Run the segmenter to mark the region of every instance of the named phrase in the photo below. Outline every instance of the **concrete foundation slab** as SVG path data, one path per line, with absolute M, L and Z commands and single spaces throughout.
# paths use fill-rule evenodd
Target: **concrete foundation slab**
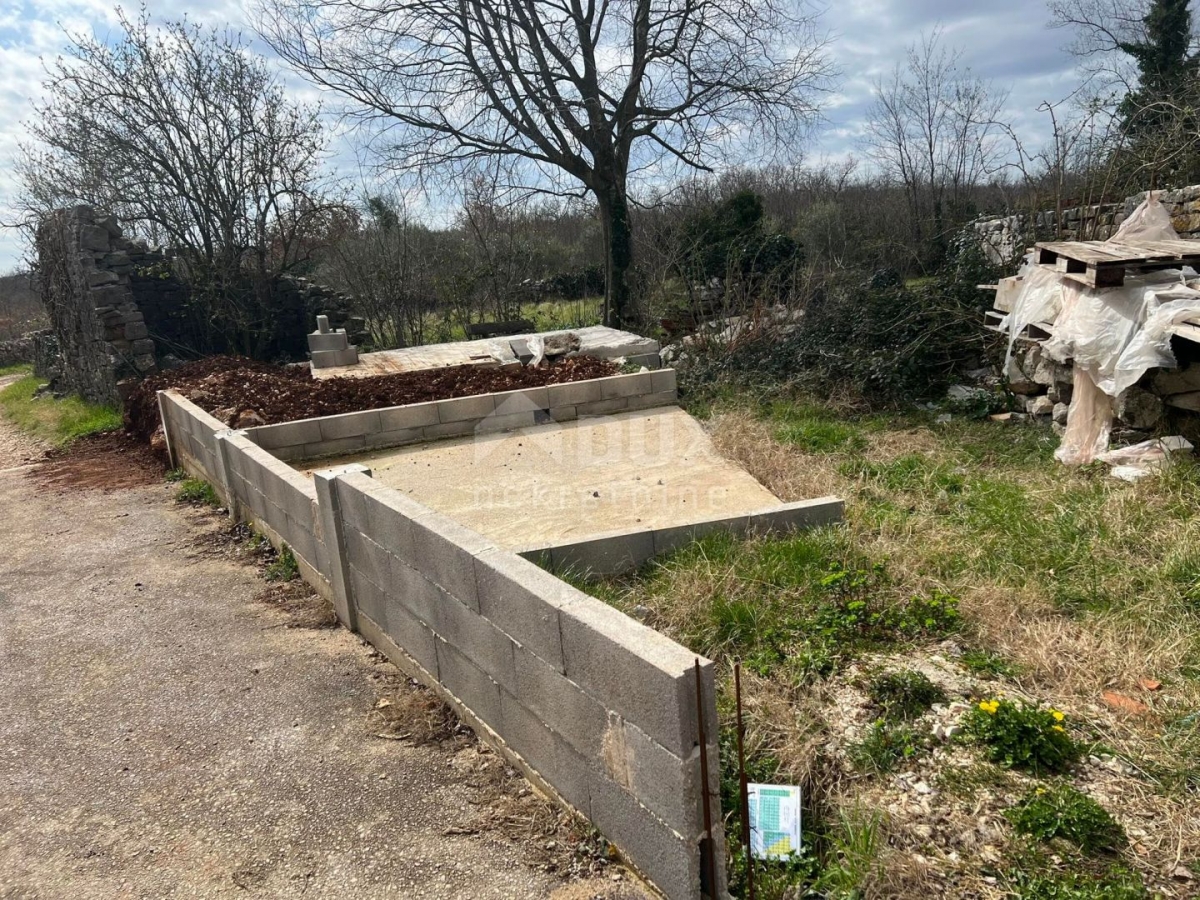
M 649 530 L 689 521 L 740 516 L 779 503 L 778 499 L 746 472 L 717 452 L 699 422 L 675 406 L 537 426 L 514 432 L 486 435 L 357 454 L 340 462 L 362 462 L 372 469 L 375 479 L 477 531 L 507 550 L 546 545 L 642 526 Z M 314 468 L 339 464 L 328 460 Z
M 477 340 L 425 345 L 358 355 L 356 364 L 334 365 L 327 363 L 321 368 L 313 367 L 313 377 L 319 379 L 334 377 L 362 377 L 418 371 L 461 365 L 478 365 L 493 367 L 520 364 L 511 347 L 512 343 L 526 340 L 534 335 L 516 335 Z M 651 339 L 604 326 L 592 326 L 569 330 L 581 339 L 580 354 L 604 358 L 624 358 L 652 368 L 659 366 L 658 343 Z M 542 332 L 542 338 L 567 332 Z

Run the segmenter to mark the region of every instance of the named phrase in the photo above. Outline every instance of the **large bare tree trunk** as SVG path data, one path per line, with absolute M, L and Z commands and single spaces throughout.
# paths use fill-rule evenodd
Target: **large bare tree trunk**
M 637 318 L 630 281 L 633 264 L 633 242 L 629 219 L 629 204 L 625 191 L 618 186 L 596 192 L 605 246 L 605 261 L 606 289 L 604 308 L 604 323 L 616 329 L 635 322 Z

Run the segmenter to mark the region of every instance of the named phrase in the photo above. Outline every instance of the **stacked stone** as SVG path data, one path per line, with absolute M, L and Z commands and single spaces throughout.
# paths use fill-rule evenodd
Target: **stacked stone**
M 79 206 L 49 214 L 40 226 L 37 237 L 43 298 L 62 357 L 59 367 L 63 389 L 73 391 L 94 402 L 117 403 L 122 397 L 121 381 L 157 371 L 156 348 L 130 288 L 130 274 L 135 266 L 131 254 L 143 249 L 123 237 L 115 217 L 98 217 L 90 207 Z
M 326 316 L 331 328 L 345 330 L 351 343 L 360 346 L 370 342 L 364 319 L 353 315 L 354 301 L 347 295 L 302 277 L 285 275 L 278 279 L 275 289 L 284 300 L 281 306 L 298 311 L 301 331 L 306 333 L 308 324 L 317 316 Z

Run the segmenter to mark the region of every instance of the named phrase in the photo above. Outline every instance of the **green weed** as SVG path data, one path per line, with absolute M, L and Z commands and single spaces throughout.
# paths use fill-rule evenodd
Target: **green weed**
M 925 749 L 925 740 L 912 728 L 905 725 L 895 725 L 879 720 L 871 726 L 862 740 L 847 748 L 848 756 L 853 765 L 859 770 L 875 774 L 884 774 L 892 771 L 921 754 Z
M 1066 783 L 1047 787 L 1036 787 L 1024 797 L 1020 804 L 1005 812 L 1006 816 L 1018 832 L 1043 842 L 1061 838 L 1074 844 L 1088 855 L 1118 850 L 1125 842 L 1124 831 L 1108 812 L 1094 800 Z
M 1008 767 L 1027 771 L 1035 775 L 1065 772 L 1078 760 L 1081 750 L 1065 728 L 1065 715 L 1056 710 L 1003 699 L 980 700 L 964 718 L 965 733 L 971 739 L 984 746 L 987 757 L 993 762 Z
M 885 719 L 892 721 L 909 721 L 922 715 L 935 703 L 946 702 L 945 692 L 931 681 L 925 674 L 915 670 L 903 669 L 898 671 L 883 673 L 872 678 L 867 687 L 867 693 L 872 702 L 882 711 Z
M 1019 668 L 999 654 L 980 649 L 968 649 L 963 651 L 959 661 L 967 670 L 979 675 L 995 677 L 1012 677 L 1019 674 Z
M 188 474 L 186 470 L 182 468 L 176 468 L 167 472 L 164 479 L 169 483 L 178 483 L 188 478 Z
M 34 397 L 42 382 L 37 377 L 29 375 L 0 390 L 0 411 L 21 430 L 44 441 L 60 446 L 87 435 L 119 429 L 122 425 L 121 413 L 114 407 L 92 404 L 74 395 L 59 400 L 49 396 Z
M 176 496 L 176 501 L 197 504 L 202 504 L 215 507 L 220 505 L 219 497 L 211 484 L 204 480 L 188 477 L 180 481 Z
M 1113 866 L 1099 875 L 1076 872 L 1057 872 L 1050 870 L 1047 861 L 1036 860 L 1027 867 L 1010 870 L 1005 880 L 1014 900 L 1146 900 L 1149 896 L 1139 875 L 1121 866 Z
M 294 554 L 288 545 L 282 544 L 276 559 L 267 566 L 264 573 L 266 580 L 270 582 L 285 582 L 294 580 L 299 577 L 299 568 Z

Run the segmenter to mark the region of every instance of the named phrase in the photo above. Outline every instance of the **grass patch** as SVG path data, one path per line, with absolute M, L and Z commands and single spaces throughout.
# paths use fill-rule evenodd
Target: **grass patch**
M 180 468 L 175 468 L 167 472 L 164 477 L 168 483 L 178 483 L 184 481 L 189 477 L 186 469 Z
M 89 403 L 74 395 L 58 400 L 50 396 L 34 397 L 42 382 L 36 376 L 29 375 L 0 390 L 0 409 L 5 417 L 23 431 L 39 439 L 57 446 L 61 446 L 86 435 L 119 429 L 122 425 L 121 413 L 114 407 Z
M 857 770 L 874 774 L 885 774 L 891 772 L 920 755 L 925 749 L 925 741 L 914 729 L 906 725 L 898 725 L 880 721 L 871 726 L 862 740 L 848 748 L 848 756 Z
M 206 481 L 199 479 L 186 477 L 178 482 L 179 486 L 176 492 L 176 498 L 177 502 L 216 507 L 220 505 L 218 496 L 212 485 Z
M 1124 831 L 1108 812 L 1094 800 L 1068 784 L 1059 784 L 1048 787 L 1037 787 L 1027 794 L 1019 805 L 1007 811 L 1006 816 L 1018 832 L 1043 842 L 1062 839 L 1076 846 L 1086 854 L 1092 855 L 1118 850 L 1126 841 Z
M 970 648 L 963 651 L 959 661 L 967 670 L 978 675 L 993 677 L 1013 677 L 1020 674 L 1020 668 L 1001 655 L 987 650 Z
M 919 717 L 931 708 L 932 704 L 944 702 L 947 698 L 944 691 L 921 672 L 904 669 L 899 671 L 882 673 L 872 678 L 867 687 L 867 693 L 871 700 L 881 711 L 885 719 L 892 721 L 910 721 Z
M 33 368 L 31 364 L 13 364 L 15 365 L 4 366 L 0 367 L 0 377 L 4 377 L 21 374 L 22 375 L 32 375 Z

